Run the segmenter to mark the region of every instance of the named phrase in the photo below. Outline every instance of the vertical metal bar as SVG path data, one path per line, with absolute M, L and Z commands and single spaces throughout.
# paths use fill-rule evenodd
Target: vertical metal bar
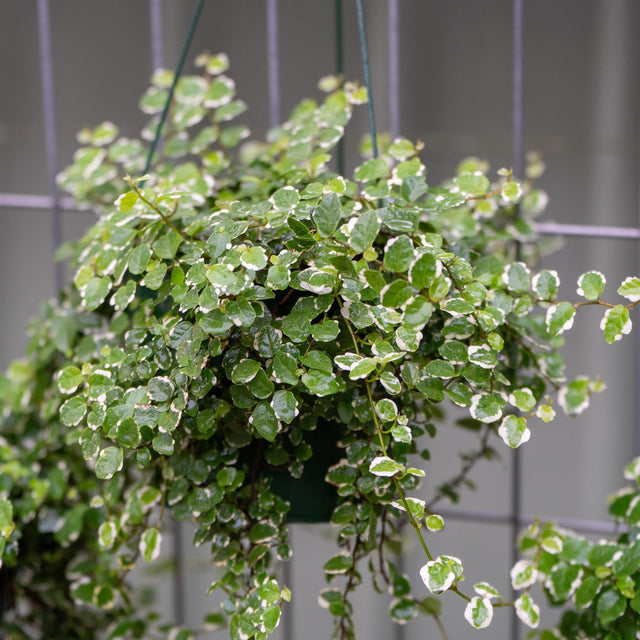
M 400 107 L 400 57 L 399 34 L 399 0 L 389 0 L 388 7 L 388 31 L 389 79 L 388 83 L 389 89 L 389 109 L 390 129 L 392 140 L 400 135 L 401 126 Z
M 513 83 L 512 106 L 513 129 L 512 140 L 512 159 L 514 175 L 518 178 L 522 178 L 524 173 L 523 133 L 523 48 L 524 0 L 513 0 Z M 521 454 L 519 450 L 513 451 L 511 482 L 512 489 L 511 502 L 511 565 L 515 564 L 519 557 L 517 542 L 522 514 L 522 465 Z M 521 625 L 514 608 L 511 619 L 511 640 L 521 640 Z M 516 258 L 520 258 L 520 245 L 516 244 Z M 512 591 L 513 600 L 518 596 Z
M 294 631 L 295 627 L 295 604 L 290 603 L 284 610 L 284 614 L 282 617 L 282 640 L 294 640 L 295 635 Z M 294 572 L 293 569 L 294 555 L 288 561 L 284 561 L 282 569 L 282 579 L 283 585 L 288 587 L 291 591 L 295 593 L 295 588 L 293 576 Z M 295 526 L 289 525 L 289 545 L 292 550 L 294 547 L 294 536 Z
M 38 19 L 43 112 L 46 155 L 48 189 L 52 200 L 51 211 L 52 248 L 54 252 L 60 245 L 62 241 L 62 225 L 60 208 L 59 195 L 56 183 L 56 177 L 58 165 L 58 159 L 56 127 L 55 95 L 54 90 L 51 27 L 49 0 L 38 0 Z M 62 264 L 56 262 L 53 267 L 53 282 L 56 292 L 61 291 L 63 284 L 63 273 Z
M 343 34 L 342 13 L 343 15 L 342 0 L 335 0 L 334 11 L 335 9 L 335 72 L 337 76 L 342 77 L 344 73 L 344 57 Z M 336 151 L 337 153 L 337 171 L 339 175 L 344 175 L 345 169 L 345 153 L 344 140 L 342 137 L 338 143 Z
M 269 93 L 269 104 L 270 126 L 273 127 L 281 124 L 280 86 L 279 34 L 278 25 L 278 0 L 266 0 L 267 24 L 268 69 Z
M 512 142 L 513 164 L 514 175 L 518 178 L 522 178 L 524 174 L 523 129 L 523 37 L 524 11 L 524 0 L 513 0 L 513 87 L 512 124 L 513 138 Z
M 162 0 L 149 0 L 150 35 L 151 45 L 151 55 L 152 71 L 164 67 L 163 50 L 163 30 L 162 7 Z
M 362 0 L 356 0 L 356 4 L 363 68 L 365 85 L 367 89 L 368 99 L 369 128 L 372 141 L 372 150 L 374 159 L 378 157 L 376 125 L 373 102 L 372 87 L 369 64 L 364 14 Z

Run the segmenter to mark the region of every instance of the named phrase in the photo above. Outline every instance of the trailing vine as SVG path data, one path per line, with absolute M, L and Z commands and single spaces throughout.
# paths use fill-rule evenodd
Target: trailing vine
M 100 216 L 82 240 L 63 250 L 76 267 L 73 283 L 34 321 L 26 357 L 12 365 L 0 385 L 0 540 L 4 638 L 89 637 L 102 628 L 109 639 L 159 637 L 186 640 L 200 631 L 159 622 L 158 613 L 141 606 L 127 576 L 136 565 L 157 562 L 170 518 L 195 524 L 194 545 L 210 548 L 213 590 L 222 596 L 221 608 L 208 614 L 201 629 L 227 624 L 233 640 L 270 637 L 292 593 L 277 580 L 273 563 L 290 559 L 287 523 L 296 518 L 295 487 L 319 473 L 331 489 L 329 515 L 339 550 L 323 564 L 328 586 L 319 596 L 335 619 L 335 638 L 355 639 L 351 593 L 362 580 L 361 567 L 367 559 L 376 587 L 386 592 L 391 617 L 400 624 L 422 614 L 447 638 L 435 597 L 451 590 L 463 601 L 465 618 L 477 629 L 489 625 L 495 607 L 514 606 L 523 623 L 537 628 L 540 612 L 529 591 L 554 554 L 550 540 L 569 540 L 552 528 L 532 530 L 525 539 L 535 555 L 512 568 L 512 583 L 525 591 L 509 603 L 486 581 L 462 590 L 463 561 L 431 552 L 433 536 L 447 536 L 435 505 L 465 485 L 476 462 L 494 452 L 493 440 L 518 448 L 560 408 L 569 415 L 581 414 L 602 384 L 580 377 L 567 381 L 559 349 L 579 307 L 602 306 L 604 339 L 612 343 L 630 331 L 629 311 L 640 301 L 640 278 L 628 278 L 617 288 L 625 303 L 602 301 L 605 276 L 592 270 L 579 278 L 577 302 L 558 300 L 559 275 L 524 263 L 537 252 L 531 218 L 542 211 L 546 198 L 530 181 L 520 184 L 506 168 L 490 176 L 486 163 L 470 157 L 443 186 L 428 185 L 419 145 L 401 137 L 381 147 L 379 158 L 365 158 L 350 177 L 333 172 L 331 152 L 342 138 L 354 108 L 368 99 L 361 86 L 323 78 L 324 101 L 305 100 L 264 142 L 248 141 L 249 130 L 233 121 L 247 109 L 227 74 L 227 57 L 204 54 L 197 59 L 203 73 L 178 79 L 165 126 L 163 154 L 143 177 L 147 144 L 173 83 L 172 73 L 159 71 L 139 104 L 153 119 L 139 140 L 124 139 L 110 122 L 82 132 L 74 163 L 59 176 L 60 185 Z M 428 497 L 421 485 L 438 420 L 447 402 L 462 407 L 481 434 L 478 450 L 465 455 L 462 468 Z M 403 523 L 409 523 L 426 556 L 419 574 L 428 592 L 412 593 L 409 580 L 387 559 L 388 548 L 400 549 Z M 513 255 L 514 239 L 521 244 L 522 261 Z M 555 544 L 557 562 L 571 559 Z

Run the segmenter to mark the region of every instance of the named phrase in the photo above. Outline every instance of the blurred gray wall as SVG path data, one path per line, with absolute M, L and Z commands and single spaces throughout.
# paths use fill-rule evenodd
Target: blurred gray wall
M 569 223 L 638 226 L 639 25 L 640 3 L 634 0 L 530 0 L 525 3 L 525 146 L 542 152 L 549 168 L 541 183 L 551 198 L 546 218 Z M 460 158 L 474 154 L 491 160 L 493 170 L 511 163 L 511 0 L 400 0 L 400 110 L 402 134 L 426 141 L 424 156 L 432 184 L 451 174 Z M 546 516 L 599 519 L 606 515 L 605 497 L 622 483 L 620 469 L 635 453 L 636 344 L 633 336 L 609 348 L 598 329 L 599 314 L 584 313 L 579 316 L 567 348 L 570 374 L 602 375 L 609 387 L 579 419 L 537 425 L 524 451 L 524 512 Z M 142 0 L 51 0 L 59 169 L 71 160 L 77 129 L 109 118 L 125 133 L 134 135 L 143 121 L 135 106 L 151 75 L 149 3 Z M 36 0 L 2 0 L 0 7 L 0 193 L 47 194 Z M 24 350 L 24 325 L 44 298 L 53 295 L 51 222 L 48 210 L 0 208 L 0 364 L 4 367 Z M 207 2 L 190 53 L 227 51 L 240 94 L 251 106 L 246 119 L 258 137 L 268 126 L 265 7 L 264 0 Z M 334 71 L 334 1 L 280 0 L 280 40 L 283 113 L 315 90 L 318 78 Z M 297 597 L 279 637 L 319 640 L 330 637 L 331 619 L 315 602 L 322 583 L 321 565 L 331 553 L 328 528 L 295 526 L 293 533 L 295 557 L 290 576 Z M 486 579 L 507 593 L 511 535 L 507 526 L 467 523 L 449 519 L 445 532 L 433 537 L 433 551 L 461 556 L 469 584 Z M 563 276 L 563 294 L 572 299 L 578 274 L 592 267 L 607 273 L 610 297 L 624 276 L 637 272 L 638 247 L 634 241 L 572 238 L 544 264 Z M 367 0 L 366 11 L 378 128 L 383 131 L 389 127 L 387 0 Z M 438 632 L 429 620 L 417 619 L 397 634 L 386 618 L 387 599 L 366 589 L 358 596 L 361 637 L 373 640 L 435 638 Z M 475 479 L 479 489 L 464 494 L 461 507 L 505 513 L 509 508 L 511 455 L 503 446 L 501 463 L 479 465 Z M 474 447 L 474 439 L 448 422 L 441 429 L 425 484 L 427 491 L 459 467 L 455 451 Z M 175 65 L 195 2 L 163 0 L 163 58 L 168 68 Z M 442 597 L 450 638 L 509 638 L 509 614 L 499 610 L 490 629 L 474 633 L 462 618 L 463 605 L 454 597 Z M 185 531 L 186 577 L 183 588 L 189 616 L 197 619 L 209 604 L 201 595 L 213 579 L 210 566 L 192 559 Z M 344 0 L 345 76 L 362 79 L 353 1 Z M 63 213 L 63 231 L 66 239 L 78 236 L 91 222 L 91 213 Z M 361 109 L 348 138 L 348 166 L 355 165 L 357 143 L 368 125 Z M 424 560 L 417 550 L 405 562 L 414 577 Z M 547 613 L 544 621 L 551 626 L 555 613 Z

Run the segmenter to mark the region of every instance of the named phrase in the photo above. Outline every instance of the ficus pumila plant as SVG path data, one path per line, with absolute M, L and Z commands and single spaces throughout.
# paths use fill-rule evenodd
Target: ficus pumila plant
M 323 79 L 324 101 L 305 100 L 262 142 L 247 142 L 248 129 L 232 122 L 246 110 L 226 72 L 226 56 L 200 55 L 201 74 L 179 79 L 163 135 L 162 153 L 146 176 L 139 175 L 173 75 L 160 70 L 139 104 L 153 118 L 139 140 L 122 138 L 110 122 L 80 133 L 81 148 L 58 182 L 99 217 L 83 239 L 62 250 L 76 268 L 72 283 L 33 321 L 28 351 L 0 381 L 0 526 L 2 631 L 5 638 L 95 638 L 167 638 L 185 640 L 226 622 L 233 640 L 264 639 L 275 629 L 290 592 L 276 577 L 276 562 L 290 559 L 287 524 L 297 516 L 283 488 L 314 472 L 334 490 L 330 516 L 338 548 L 324 565 L 328 586 L 319 597 L 335 619 L 335 638 L 355 638 L 351 597 L 367 562 L 377 589 L 386 593 L 391 617 L 402 624 L 420 614 L 432 617 L 446 638 L 435 597 L 448 590 L 464 601 L 464 616 L 474 628 L 487 627 L 497 606 L 513 606 L 524 623 L 535 628 L 540 617 L 529 588 L 551 565 L 576 567 L 553 527 L 526 534 L 535 559 L 516 564 L 511 577 L 523 594 L 509 603 L 488 583 L 462 588 L 463 562 L 446 553 L 446 537 L 437 507 L 442 498 L 455 499 L 477 459 L 494 457 L 493 441 L 517 448 L 555 415 L 555 405 L 571 416 L 581 413 L 600 384 L 581 377 L 567 382 L 559 348 L 579 306 L 604 306 L 603 330 L 608 343 L 620 339 L 630 329 L 629 310 L 640 300 L 640 278 L 629 278 L 619 287 L 620 304 L 601 301 L 605 277 L 594 270 L 580 277 L 577 303 L 557 300 L 559 276 L 549 269 L 535 272 L 524 261 L 537 250 L 531 218 L 543 210 L 547 196 L 534 187 L 539 161 L 521 183 L 506 169 L 489 179 L 487 164 L 474 158 L 462 162 L 453 178 L 440 186 L 428 186 L 419 146 L 402 137 L 386 145 L 380 158 L 364 159 L 349 177 L 333 172 L 331 152 L 343 136 L 354 106 L 367 101 L 365 89 L 333 78 Z M 194 545 L 210 548 L 213 592 L 219 593 L 222 605 L 193 630 L 169 624 L 138 602 L 127 576 L 139 563 L 152 563 L 161 555 L 163 534 L 172 519 L 194 523 Z M 462 424 L 478 431 L 478 447 L 430 497 L 420 488 L 443 407 L 451 402 L 469 412 Z M 393 563 L 407 522 L 425 553 L 418 592 Z

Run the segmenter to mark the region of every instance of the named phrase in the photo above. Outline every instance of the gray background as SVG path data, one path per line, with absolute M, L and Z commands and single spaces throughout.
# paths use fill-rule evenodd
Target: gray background
M 633 0 L 530 0 L 525 3 L 525 147 L 543 152 L 549 170 L 540 182 L 552 198 L 545 220 L 638 227 L 638 79 L 640 4 Z M 474 154 L 489 159 L 494 170 L 511 162 L 511 0 L 400 0 L 401 88 L 401 131 L 407 137 L 426 141 L 424 156 L 431 184 L 451 174 L 461 157 Z M 534 424 L 532 439 L 523 450 L 524 512 L 541 516 L 599 519 L 606 516 L 606 496 L 622 484 L 620 468 L 635 454 L 636 343 L 633 335 L 609 348 L 598 329 L 600 313 L 580 313 L 566 350 L 570 374 L 602 375 L 609 387 L 579 419 Z M 77 130 L 109 118 L 127 135 L 135 135 L 143 121 L 136 105 L 151 73 L 148 2 L 141 0 L 52 0 L 51 11 L 60 169 L 71 160 Z M 36 0 L 1 0 L 0 5 L 0 193 L 47 194 Z M 25 348 L 24 326 L 44 298 L 54 295 L 50 212 L 0 207 L 0 364 L 3 368 Z M 245 119 L 256 136 L 263 136 L 269 122 L 264 0 L 206 2 L 190 57 L 203 50 L 228 52 L 240 95 L 251 107 Z M 284 114 L 303 97 L 316 95 L 317 78 L 334 71 L 334 1 L 280 0 L 280 30 L 282 101 Z M 332 553 L 328 527 L 294 526 L 293 533 L 295 556 L 290 578 L 296 597 L 288 617 L 289 637 L 317 640 L 330 637 L 331 617 L 317 607 L 316 596 L 323 583 L 321 565 Z M 450 518 L 444 532 L 433 538 L 433 551 L 462 557 L 469 585 L 486 579 L 507 593 L 511 535 L 508 526 L 469 523 Z M 573 300 L 577 275 L 592 267 L 607 273 L 610 299 L 622 278 L 638 271 L 636 241 L 570 238 L 543 266 L 559 270 L 564 283 L 563 294 Z M 389 129 L 389 87 L 386 0 L 366 0 L 366 13 L 373 78 L 373 94 L 379 129 Z M 479 490 L 465 494 L 460 506 L 503 513 L 509 510 L 511 454 L 502 447 L 502 462 L 479 464 L 475 478 Z M 457 467 L 456 451 L 474 446 L 474 439 L 448 421 L 434 446 L 425 486 L 427 491 Z M 188 531 L 184 534 L 186 572 L 183 587 L 189 618 L 196 620 L 211 602 L 202 595 L 212 580 L 213 568 L 189 551 Z M 386 616 L 387 596 L 374 596 L 365 584 L 359 597 L 359 637 L 380 640 L 398 637 Z M 509 615 L 497 610 L 491 628 L 475 633 L 462 619 L 463 603 L 453 596 L 442 597 L 449 638 L 509 638 Z M 174 67 L 195 2 L 163 1 L 165 66 Z M 362 79 L 353 1 L 344 0 L 345 76 Z M 65 212 L 62 217 L 65 239 L 77 237 L 92 221 L 90 213 Z M 347 165 L 355 166 L 357 144 L 367 125 L 362 108 L 349 134 Z M 404 640 L 439 636 L 433 623 L 420 618 L 403 629 Z M 407 570 L 414 575 L 425 560 L 417 550 L 406 559 Z M 162 596 L 171 602 L 171 580 L 167 575 Z M 557 614 L 545 613 L 545 623 L 551 625 Z

